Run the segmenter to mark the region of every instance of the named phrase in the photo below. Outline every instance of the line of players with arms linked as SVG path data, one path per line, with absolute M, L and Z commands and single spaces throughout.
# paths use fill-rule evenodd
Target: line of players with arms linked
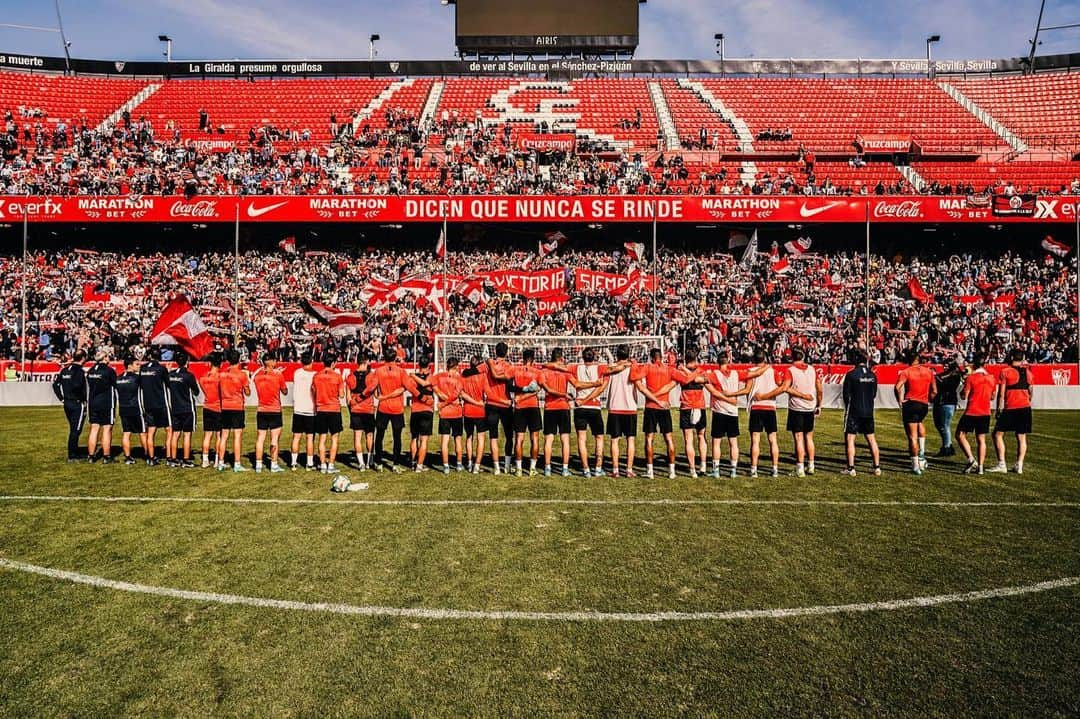
M 294 373 L 291 468 L 336 473 L 343 402 L 348 408 L 356 469 L 379 469 L 427 471 L 428 441 L 438 429 L 443 473 L 451 473 L 451 450 L 459 472 L 481 473 L 488 452 L 494 474 L 536 475 L 542 451 L 544 474 L 570 476 L 572 429 L 583 476 L 605 476 L 605 444 L 610 443 L 609 476 L 635 477 L 638 396 L 644 396 L 645 477 L 654 478 L 654 439 L 660 434 L 666 450 L 668 476 L 677 476 L 670 396 L 679 387 L 679 419 L 690 477 L 707 474 L 711 438 L 712 477 L 737 476 L 739 465 L 740 407 L 747 408 L 750 436 L 749 477 L 758 476 L 764 434 L 772 476 L 779 476 L 777 399 L 788 397 L 787 430 L 793 434 L 797 477 L 815 473 L 814 428 L 824 399 L 820 376 L 798 348 L 788 368 L 773 367 L 760 351 L 749 369 L 735 369 L 728 352 L 717 369 L 704 369 L 690 351 L 676 367 L 665 363 L 659 348 L 651 351 L 648 363 L 631 362 L 628 346 L 617 346 L 613 362 L 600 362 L 594 349 L 583 350 L 581 363 L 568 364 L 557 347 L 542 364 L 532 349 L 523 350 L 521 363 L 510 363 L 507 344 L 499 342 L 491 359 L 471 358 L 464 369 L 453 358 L 440 373 L 430 366 L 410 373 L 400 366 L 391 348 L 378 368 L 365 359 L 346 377 L 332 368 L 332 357 L 317 371 L 309 354 Z M 165 430 L 164 464 L 192 468 L 192 437 L 196 430 L 196 399 L 202 396 L 202 466 L 225 470 L 230 447 L 233 472 L 251 471 L 241 462 L 246 402 L 253 385 L 258 402 L 254 471 L 281 472 L 282 399 L 290 391 L 272 353 L 250 378 L 235 351 L 209 356 L 210 370 L 197 380 L 182 353 L 171 372 L 161 364 L 155 347 L 147 361 L 128 356 L 120 376 L 101 358 L 87 371 L 77 353 L 52 385 L 69 421 L 68 460 L 79 461 L 82 426 L 89 420 L 88 461 L 112 462 L 112 431 L 118 410 L 125 464 L 134 464 L 135 442 L 149 465 L 158 465 L 157 430 Z M 1018 352 L 996 378 L 977 356 L 954 389 L 968 403 L 957 427 L 957 440 L 967 458 L 967 473 L 1006 472 L 1004 435 L 1016 434 L 1019 452 L 1013 470 L 1022 473 L 1031 425 L 1031 378 Z M 879 383 L 864 355 L 843 380 L 846 475 L 855 476 L 856 438 L 865 436 L 875 476 L 882 472 L 875 432 L 875 404 Z M 925 420 L 938 394 L 938 377 L 914 351 L 894 388 L 908 440 L 912 472 L 918 475 L 927 469 Z M 997 465 L 985 468 L 991 413 L 998 414 L 994 434 Z M 410 399 L 410 457 L 401 454 L 407 395 Z M 557 471 L 551 460 L 556 438 L 560 442 L 561 462 Z M 384 456 L 386 432 L 392 436 L 392 455 Z M 300 463 L 303 442 L 307 465 Z M 523 465 L 527 440 L 528 466 Z M 500 427 L 506 443 L 500 448 Z

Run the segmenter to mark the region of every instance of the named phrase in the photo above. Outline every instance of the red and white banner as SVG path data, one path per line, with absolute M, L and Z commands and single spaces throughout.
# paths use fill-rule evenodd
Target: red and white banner
M 651 291 L 658 286 L 656 278 L 652 276 L 644 275 L 638 270 L 634 270 L 628 274 L 609 273 L 576 268 L 574 272 L 575 278 L 575 291 L 591 294 L 604 293 L 614 297 L 618 297 L 642 291 Z
M 995 215 L 993 207 L 976 206 L 965 197 L 915 196 L 860 197 L 730 196 L 281 196 L 237 197 L 199 196 L 190 201 L 178 196 L 106 197 L 0 196 L 0 224 L 20 221 L 25 214 L 30 222 L 85 223 L 108 222 L 201 223 L 234 223 L 238 208 L 241 222 L 292 223 L 342 222 L 398 223 L 419 222 L 457 222 L 646 223 L 656 216 L 659 221 L 677 223 L 727 222 L 769 224 L 864 223 L 868 214 L 871 223 L 903 223 L 926 224 L 949 223 L 1073 223 L 1080 197 L 1036 197 L 1029 206 L 1031 214 Z
M 570 301 L 570 297 L 564 292 L 538 298 L 536 300 L 536 305 L 537 315 L 543 317 L 551 314 L 564 308 L 566 304 Z
M 1059 258 L 1063 258 L 1067 256 L 1071 250 L 1070 246 L 1066 244 L 1056 240 L 1051 236 L 1047 235 L 1041 242 L 1041 247 L 1046 251 L 1053 254 Z
M 503 270 L 479 273 L 476 277 L 492 284 L 498 294 L 506 293 L 520 296 L 530 299 L 536 299 L 566 290 L 566 272 L 564 267 L 538 271 Z
M 855 137 L 855 145 L 864 153 L 906 153 L 912 149 L 912 139 L 911 135 L 891 134 L 861 134 Z
M 576 144 L 576 135 L 572 133 L 541 134 L 537 133 L 518 133 L 516 140 L 518 149 L 525 150 L 574 152 Z

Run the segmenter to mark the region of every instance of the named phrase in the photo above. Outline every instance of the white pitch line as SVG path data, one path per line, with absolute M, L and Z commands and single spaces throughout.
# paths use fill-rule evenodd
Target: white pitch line
M 1009 501 L 965 502 L 935 501 L 780 500 L 702 499 L 626 499 L 622 500 L 586 499 L 516 499 L 438 500 L 404 499 L 369 500 L 192 497 L 37 495 L 0 495 L 0 502 L 88 502 L 111 503 L 192 503 L 246 505 L 273 505 L 393 506 L 407 507 L 512 506 L 547 505 L 578 506 L 809 506 L 872 507 L 1008 508 L 1080 508 L 1080 502 L 1031 502 Z
M 348 605 L 336 603 L 315 603 L 186 590 L 118 581 L 0 558 L 0 568 L 43 576 L 62 581 L 131 593 L 202 602 L 274 609 L 373 617 L 383 616 L 432 620 L 495 620 L 544 622 L 551 621 L 582 622 L 652 622 L 721 621 L 794 618 L 799 617 L 862 613 L 928 607 L 1026 595 L 1077 586 L 1080 582 L 1080 577 L 1069 577 L 1027 585 L 1006 587 L 968 592 L 864 603 L 769 609 L 756 609 L 710 612 L 611 612 L 577 611 L 557 612 L 493 611 Z

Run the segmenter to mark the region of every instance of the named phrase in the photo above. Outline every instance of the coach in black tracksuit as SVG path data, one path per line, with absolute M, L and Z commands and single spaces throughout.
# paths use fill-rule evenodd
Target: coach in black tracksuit
M 86 420 L 88 393 L 86 379 L 82 364 L 86 358 L 85 352 L 79 351 L 73 357 L 71 363 L 64 367 L 52 384 L 53 392 L 63 404 L 65 414 L 69 425 L 68 446 L 68 462 L 79 459 L 79 439 Z
M 136 435 L 139 439 L 140 447 L 143 443 L 142 437 L 145 431 L 145 421 L 140 402 L 140 378 L 138 372 L 138 362 L 133 356 L 127 356 L 124 361 L 125 371 L 116 379 L 116 390 L 119 414 L 122 426 L 122 447 L 125 458 L 125 464 L 130 465 L 136 463 L 131 454 L 131 434 Z
M 139 369 L 140 385 L 140 396 L 147 429 L 146 434 L 147 464 L 152 466 L 157 464 L 154 455 L 157 429 L 163 428 L 171 435 L 171 418 L 169 405 L 168 376 L 167 370 L 161 365 L 155 348 L 151 358 Z

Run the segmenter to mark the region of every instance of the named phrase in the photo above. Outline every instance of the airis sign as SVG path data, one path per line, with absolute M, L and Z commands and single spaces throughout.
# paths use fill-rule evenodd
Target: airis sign
M 0 222 L 8 224 L 25 219 L 31 222 L 81 223 L 108 222 L 209 223 L 222 222 L 273 223 L 364 222 L 378 223 L 441 222 L 570 223 L 647 223 L 652 222 L 710 224 L 734 222 L 761 224 L 866 223 L 991 223 L 1071 223 L 1076 219 L 1076 197 L 1038 197 L 1029 214 L 994 216 L 988 207 L 975 207 L 965 197 L 902 197 L 700 196 L 598 195 L 576 196 L 453 196 L 271 196 L 247 197 L 199 196 L 192 198 L 152 196 L 100 197 L 50 197 L 0 196 Z

